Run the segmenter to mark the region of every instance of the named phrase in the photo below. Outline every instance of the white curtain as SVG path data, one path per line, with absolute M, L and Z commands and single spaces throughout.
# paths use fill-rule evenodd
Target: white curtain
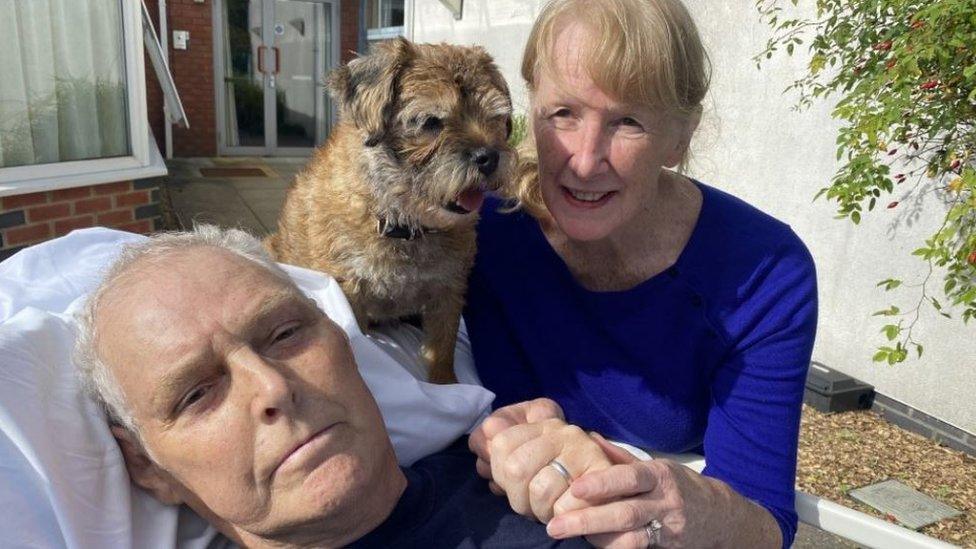
M 129 155 L 129 148 L 121 0 L 0 0 L 0 168 L 7 167 Z

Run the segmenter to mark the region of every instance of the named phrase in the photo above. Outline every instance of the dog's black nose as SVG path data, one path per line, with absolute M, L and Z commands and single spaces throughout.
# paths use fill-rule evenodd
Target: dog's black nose
M 492 174 L 497 168 L 499 160 L 499 151 L 487 148 L 479 148 L 471 151 L 471 160 L 478 168 L 481 173 L 487 176 Z

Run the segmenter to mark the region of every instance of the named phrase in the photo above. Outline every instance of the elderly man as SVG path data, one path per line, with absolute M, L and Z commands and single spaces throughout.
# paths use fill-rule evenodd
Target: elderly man
M 400 547 L 510 547 L 587 546 L 580 538 L 558 542 L 546 536 L 545 527 L 511 512 L 505 500 L 490 493 L 463 441 L 408 468 L 399 468 L 375 401 L 358 373 L 346 335 L 264 255 L 257 241 L 241 232 L 206 227 L 196 232 L 162 235 L 126 250 L 90 299 L 78 340 L 77 360 L 89 390 L 108 412 L 133 482 L 166 503 L 185 503 L 235 542 L 250 547 L 326 547 L 345 546 Z M 567 428 L 564 436 L 546 439 L 568 442 L 587 438 Z M 564 429 L 565 425 L 550 421 L 548 431 Z

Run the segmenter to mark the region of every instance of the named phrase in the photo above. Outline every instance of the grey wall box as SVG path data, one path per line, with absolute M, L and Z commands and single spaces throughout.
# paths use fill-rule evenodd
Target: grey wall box
M 803 402 L 824 413 L 837 412 L 872 408 L 874 394 L 874 387 L 817 362 L 812 362 L 807 375 Z

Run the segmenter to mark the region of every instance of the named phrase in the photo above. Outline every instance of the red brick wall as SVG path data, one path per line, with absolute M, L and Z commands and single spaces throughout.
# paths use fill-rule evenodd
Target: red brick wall
M 0 198 L 0 261 L 29 245 L 66 234 L 72 230 L 85 227 L 100 226 L 111 227 L 138 233 L 147 233 L 157 228 L 160 222 L 160 212 L 157 184 L 153 179 L 133 182 L 121 182 L 11 196 Z
M 359 32 L 359 20 L 360 0 L 342 0 L 340 7 L 340 55 L 341 63 L 346 63 L 356 56 L 358 48 Z
M 197 3 L 192 0 L 167 0 L 170 38 L 175 30 L 189 31 L 190 37 L 187 50 L 173 50 L 170 43 L 170 61 L 172 74 L 191 125 L 190 129 L 174 127 L 174 155 L 183 157 L 200 156 L 215 156 L 217 148 L 213 56 L 213 31 L 212 26 L 213 2 Z
M 213 34 L 212 21 L 214 5 L 213 0 L 198 4 L 192 0 L 167 0 L 170 69 L 191 125 L 189 129 L 173 127 L 174 156 L 188 157 L 199 156 L 216 156 L 217 147 L 213 57 Z M 162 92 L 152 66 L 147 57 L 146 61 L 147 85 L 147 103 L 150 125 L 160 150 L 165 151 L 163 104 Z M 190 31 L 188 50 L 173 50 L 172 35 L 174 30 Z M 161 32 L 158 17 L 158 0 L 145 0 L 157 31 Z
M 163 100 L 162 91 L 147 53 L 145 57 L 145 65 L 147 89 L 147 108 L 149 125 L 158 147 L 161 152 L 165 152 Z M 158 0 L 144 0 L 158 34 L 160 30 L 158 18 Z

